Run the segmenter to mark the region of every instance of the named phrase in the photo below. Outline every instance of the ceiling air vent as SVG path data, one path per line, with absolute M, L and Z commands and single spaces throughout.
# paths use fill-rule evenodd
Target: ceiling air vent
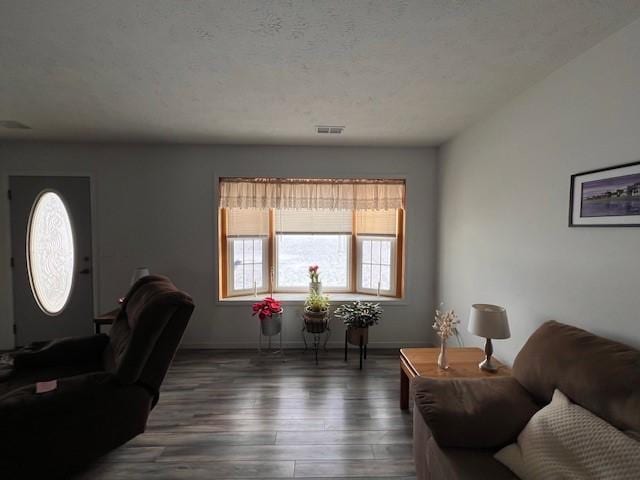
M 330 134 L 337 135 L 342 134 L 345 128 L 344 126 L 317 126 L 316 129 L 317 134 Z
M 9 129 L 30 129 L 32 128 L 20 122 L 12 120 L 0 120 L 0 127 L 1 127 Z

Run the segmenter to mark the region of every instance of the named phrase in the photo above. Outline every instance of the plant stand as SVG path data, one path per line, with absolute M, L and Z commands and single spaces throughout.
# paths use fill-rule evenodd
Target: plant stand
M 323 334 L 324 336 L 323 348 L 326 353 L 327 349 L 327 343 L 331 335 L 330 322 L 329 316 L 327 314 L 321 322 L 313 322 L 313 328 L 308 328 L 307 322 L 303 314 L 302 318 L 303 322 L 303 327 L 301 332 L 306 351 L 308 350 L 308 346 L 306 338 L 305 332 L 312 335 L 312 346 L 315 356 L 315 364 L 318 365 L 318 354 Z
M 263 341 L 263 337 L 267 337 L 267 349 L 266 353 L 271 354 L 278 354 L 284 359 L 284 352 L 282 346 L 282 331 L 283 329 L 281 325 L 279 332 L 272 335 L 263 335 L 262 327 L 259 323 L 259 342 L 258 346 L 259 354 L 262 355 L 263 353 L 262 343 Z M 276 335 L 280 336 L 279 337 L 279 350 L 272 350 L 272 337 Z
M 350 343 L 359 347 L 359 369 L 362 370 L 363 366 L 363 357 L 365 361 L 367 357 L 368 329 L 366 328 L 350 329 L 348 328 L 345 332 L 345 338 L 344 361 L 348 361 L 348 344 Z

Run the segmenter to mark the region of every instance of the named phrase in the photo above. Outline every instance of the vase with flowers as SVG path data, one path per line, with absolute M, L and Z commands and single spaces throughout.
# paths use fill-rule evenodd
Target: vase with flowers
M 282 314 L 283 310 L 281 304 L 272 297 L 266 297 L 260 302 L 254 303 L 252 307 L 253 311 L 253 316 L 257 315 L 260 320 L 262 335 L 270 337 L 279 334 L 282 328 Z
M 318 295 L 322 295 L 322 284 L 319 278 L 319 265 L 310 265 L 308 269 L 310 281 L 309 285 L 309 289 L 310 293 L 315 293 Z
M 449 337 L 458 335 L 457 325 L 460 323 L 457 316 L 453 310 L 443 311 L 436 309 L 435 320 L 433 324 L 434 329 L 441 340 L 441 347 L 437 362 L 439 368 L 446 369 L 449 367 L 447 356 L 447 341 Z

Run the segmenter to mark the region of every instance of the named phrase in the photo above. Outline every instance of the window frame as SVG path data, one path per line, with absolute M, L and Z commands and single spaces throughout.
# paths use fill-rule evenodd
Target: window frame
M 361 286 L 363 263 L 363 254 L 362 243 L 366 240 L 383 240 L 391 242 L 390 249 L 390 289 L 379 289 L 380 296 L 396 296 L 397 266 L 398 259 L 397 256 L 397 236 L 391 235 L 376 235 L 364 234 L 362 235 L 356 235 L 356 268 L 357 272 L 356 277 L 356 283 L 354 291 L 360 293 L 378 295 L 378 289 L 366 288 Z
M 254 293 L 254 289 L 233 290 L 233 258 L 230 241 L 239 238 L 249 238 L 263 240 L 263 287 L 257 290 L 259 294 L 271 293 L 308 293 L 308 287 L 292 288 L 277 288 L 277 235 L 284 232 L 276 233 L 275 222 L 276 209 L 269 209 L 269 234 L 265 236 L 256 235 L 248 236 L 227 236 L 227 217 L 228 213 L 226 208 L 218 208 L 218 241 L 219 248 L 218 257 L 219 299 L 249 295 Z M 393 298 L 404 298 L 405 252 L 405 212 L 404 208 L 397 208 L 397 235 L 376 235 L 364 234 L 358 235 L 356 224 L 356 210 L 352 210 L 353 218 L 353 227 L 350 235 L 351 241 L 347 242 L 348 254 L 347 268 L 348 288 L 327 288 L 323 286 L 323 292 L 330 293 L 348 293 L 370 295 L 377 298 L 377 289 L 369 289 L 359 288 L 361 277 L 362 256 L 361 239 L 392 239 L 391 266 L 391 290 L 380 290 L 380 297 Z M 322 235 L 322 233 L 305 233 L 297 232 L 294 234 L 309 235 Z
M 227 288 L 227 297 L 238 296 L 256 293 L 266 293 L 269 289 L 269 284 L 268 273 L 269 269 L 268 260 L 268 237 L 262 236 L 243 236 L 227 236 L 226 240 L 227 260 L 226 270 Z M 244 289 L 234 289 L 234 271 L 233 242 L 237 240 L 259 240 L 262 244 L 262 287 L 257 289 L 252 288 Z

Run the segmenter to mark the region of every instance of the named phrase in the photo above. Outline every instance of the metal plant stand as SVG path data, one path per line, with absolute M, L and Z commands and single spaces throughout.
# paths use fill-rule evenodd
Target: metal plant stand
M 267 349 L 266 353 L 271 354 L 279 354 L 284 360 L 284 353 L 282 345 L 282 335 L 283 327 L 281 327 L 280 331 L 277 335 L 279 336 L 279 350 L 272 350 L 272 336 L 266 336 L 268 340 L 267 343 Z M 262 329 L 259 324 L 259 343 L 258 348 L 260 356 L 264 353 L 262 346 L 262 340 L 265 335 L 262 334 Z
M 358 341 L 359 351 L 359 369 L 362 370 L 363 366 L 363 357 L 365 361 L 367 357 L 367 344 L 364 336 L 365 335 L 361 334 L 357 336 L 359 341 Z M 345 339 L 344 358 L 345 363 L 348 358 L 349 331 L 345 331 Z
M 305 332 L 312 335 L 312 346 L 315 357 L 315 364 L 318 365 L 318 353 L 321 343 L 325 352 L 327 351 L 327 343 L 331 335 L 330 322 L 329 314 L 324 318 L 322 322 L 314 323 L 314 328 L 309 329 L 306 321 L 304 315 L 302 317 L 303 323 L 303 327 L 301 332 L 306 351 L 308 350 L 308 346 Z M 324 342 L 321 341 L 324 335 Z

